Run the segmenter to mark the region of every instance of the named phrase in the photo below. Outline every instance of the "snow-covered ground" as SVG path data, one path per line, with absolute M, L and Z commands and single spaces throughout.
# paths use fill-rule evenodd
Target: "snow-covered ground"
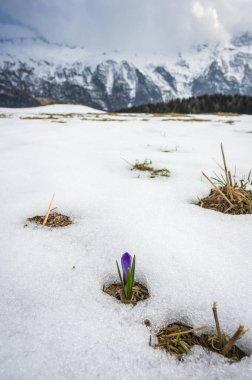
M 211 115 L 195 117 L 206 121 L 179 121 L 168 116 L 132 115 L 119 116 L 100 113 L 91 115 L 90 110 L 74 106 L 51 106 L 25 110 L 12 110 L 0 109 L 0 197 L 1 201 L 0 290 L 0 380 L 27 379 L 82 379 L 226 379 L 252 379 L 252 358 L 245 358 L 240 363 L 231 365 L 222 357 L 197 347 L 181 363 L 161 351 L 148 347 L 149 333 L 142 321 L 149 318 L 155 330 L 177 320 L 196 327 L 206 324 L 213 330 L 212 302 L 217 301 L 222 328 L 231 336 L 240 323 L 252 328 L 252 273 L 251 242 L 252 215 L 240 216 L 226 215 L 198 207 L 194 203 L 209 192 L 209 185 L 202 179 L 201 170 L 211 175 L 221 160 L 220 143 L 224 144 L 229 167 L 240 174 L 247 174 L 252 166 L 252 127 L 252 116 L 233 117 L 234 124 L 225 123 L 231 118 Z M 117 278 L 115 261 L 126 251 L 137 256 L 136 277 L 148 286 L 151 296 L 148 300 L 135 306 L 121 304 L 101 291 L 104 284 Z M 31 226 L 24 228 L 26 218 L 46 212 L 50 198 L 55 191 L 57 211 L 71 215 L 76 224 L 65 228 L 53 230 Z M 170 178 L 151 178 L 131 170 L 127 163 L 150 158 L 156 168 L 168 168 L 171 172 Z M 252 332 L 250 329 L 238 344 L 248 353 L 252 353 Z M 57 118 L 39 120 L 38 113 L 60 114 Z

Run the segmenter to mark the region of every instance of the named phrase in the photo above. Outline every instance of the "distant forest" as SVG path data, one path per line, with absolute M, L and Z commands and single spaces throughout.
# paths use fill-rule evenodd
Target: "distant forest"
M 252 96 L 235 95 L 231 95 L 215 94 L 213 95 L 202 95 L 204 96 L 185 98 L 172 100 L 167 103 L 146 104 L 144 105 L 129 107 L 131 108 L 122 109 L 118 112 L 127 113 L 150 113 L 154 114 L 173 113 L 197 114 L 204 113 L 217 113 L 221 112 L 226 113 L 252 114 Z

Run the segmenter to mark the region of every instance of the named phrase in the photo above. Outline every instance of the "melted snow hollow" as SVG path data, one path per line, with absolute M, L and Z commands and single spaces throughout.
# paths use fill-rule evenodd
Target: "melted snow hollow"
M 204 122 L 167 120 L 149 115 L 107 115 L 85 107 L 60 105 L 21 110 L 0 109 L 1 238 L 0 255 L 0 378 L 5 379 L 174 379 L 252 379 L 252 358 L 245 358 L 239 363 L 230 365 L 223 357 L 197 347 L 180 363 L 165 353 L 148 346 L 149 334 L 142 321 L 149 318 L 155 330 L 177 320 L 193 326 L 208 325 L 210 330 L 215 327 L 211 308 L 214 301 L 218 302 L 221 325 L 226 334 L 232 335 L 239 324 L 252 328 L 251 215 L 239 216 L 226 215 L 196 206 L 197 198 L 208 194 L 210 188 L 201 175 L 202 169 L 211 176 L 217 168 L 216 161 L 221 162 L 220 143 L 223 142 L 229 167 L 241 175 L 250 172 L 252 160 L 252 116 L 233 116 L 234 124 L 225 123 L 230 117 L 200 115 L 194 117 L 209 120 Z M 117 278 L 115 261 L 126 251 L 135 254 L 137 262 L 136 277 L 148 286 L 151 296 L 148 300 L 135 306 L 121 304 L 101 291 L 104 284 Z M 31 226 L 24 228 L 28 217 L 45 214 L 50 198 L 55 191 L 56 195 L 55 205 L 58 211 L 70 215 L 76 224 L 65 228 L 53 230 Z M 151 159 L 156 168 L 169 168 L 172 177 L 151 179 L 147 176 L 131 170 L 128 162 Z M 252 333 L 250 329 L 238 344 L 248 353 L 252 353 Z M 37 119 L 48 114 L 54 115 L 56 119 Z

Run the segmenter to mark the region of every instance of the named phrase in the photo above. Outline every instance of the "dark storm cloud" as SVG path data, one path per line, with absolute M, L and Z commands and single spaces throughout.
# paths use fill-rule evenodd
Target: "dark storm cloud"
M 0 10 L 10 17 L 37 29 L 49 40 L 74 44 L 101 49 L 139 50 L 146 51 L 160 50 L 165 51 L 183 49 L 194 43 L 209 39 L 225 39 L 235 32 L 248 30 L 252 31 L 251 19 L 252 9 L 252 0 L 122 0 L 1 0 Z

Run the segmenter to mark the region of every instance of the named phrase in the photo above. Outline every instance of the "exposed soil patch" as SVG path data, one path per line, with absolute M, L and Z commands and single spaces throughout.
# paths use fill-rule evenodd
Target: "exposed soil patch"
M 71 221 L 70 217 L 60 214 L 61 213 L 51 212 L 49 216 L 45 225 L 45 226 L 53 228 L 64 227 L 74 223 Z M 45 218 L 45 216 L 35 216 L 27 219 L 29 220 L 27 221 L 35 223 L 42 226 Z
M 137 282 L 135 282 L 135 284 L 133 288 L 133 292 L 131 300 L 129 300 L 125 299 L 125 298 L 121 283 L 113 283 L 105 287 L 104 287 L 103 291 L 123 303 L 127 304 L 131 304 L 135 305 L 137 302 L 147 300 L 145 299 L 149 298 L 149 293 L 147 288 L 143 285 Z

